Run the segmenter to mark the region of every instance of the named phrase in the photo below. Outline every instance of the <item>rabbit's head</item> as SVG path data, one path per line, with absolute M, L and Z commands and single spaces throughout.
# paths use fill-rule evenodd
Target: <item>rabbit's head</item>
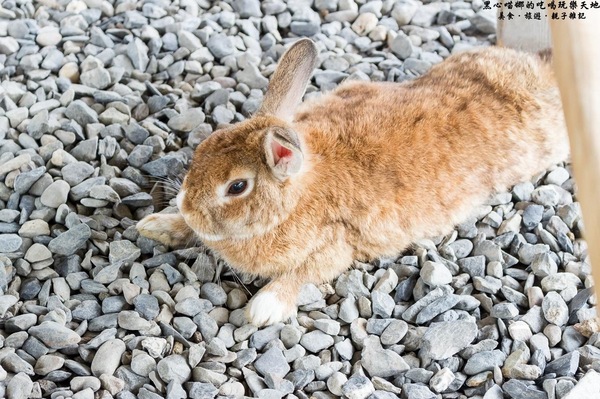
M 309 168 L 310 161 L 300 134 L 292 128 L 291 123 L 295 109 L 301 101 L 317 60 L 318 52 L 313 42 L 307 39 L 298 40 L 283 56 L 272 77 L 262 105 L 258 112 L 250 119 L 214 133 L 197 147 L 190 169 L 184 180 L 181 191 L 177 198 L 178 207 L 186 222 L 197 234 L 200 239 L 206 241 L 216 241 L 224 239 L 242 239 L 266 233 L 285 220 L 297 202 L 302 189 L 302 177 Z

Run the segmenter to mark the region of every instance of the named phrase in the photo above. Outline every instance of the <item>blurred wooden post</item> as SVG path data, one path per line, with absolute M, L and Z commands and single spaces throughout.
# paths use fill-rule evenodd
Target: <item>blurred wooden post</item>
M 581 204 L 584 221 L 585 232 L 595 285 L 596 299 L 600 302 L 600 131 L 600 46 L 597 42 L 600 38 L 600 9 L 578 10 L 576 12 L 585 12 L 586 20 L 554 20 L 550 21 L 553 43 L 553 60 L 559 86 L 570 139 L 572 163 L 578 190 L 577 197 Z
M 497 44 L 501 46 L 531 52 L 537 52 L 551 47 L 550 28 L 548 22 L 551 16 L 545 16 L 549 10 L 544 10 L 537 6 L 538 0 L 534 1 L 535 7 L 531 9 L 514 7 L 515 0 L 498 0 L 501 6 L 498 10 L 498 16 L 503 15 L 505 19 L 499 19 L 497 27 Z M 532 18 L 536 12 L 540 14 L 540 20 Z M 531 13 L 532 19 L 527 19 L 524 13 Z M 508 19 L 508 13 L 513 13 L 513 19 Z M 507 3 L 511 3 L 513 8 L 508 8 Z M 493 5 L 495 1 L 490 2 Z

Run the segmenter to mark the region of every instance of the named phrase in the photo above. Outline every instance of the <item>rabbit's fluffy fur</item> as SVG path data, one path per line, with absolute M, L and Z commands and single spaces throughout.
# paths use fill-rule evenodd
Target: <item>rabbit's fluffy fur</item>
M 366 261 L 382 256 L 395 256 L 415 241 L 450 231 L 493 193 L 525 180 L 568 157 L 568 143 L 559 95 L 548 59 L 494 46 L 451 56 L 422 77 L 405 83 L 346 82 L 330 93 L 299 105 L 318 56 L 315 45 L 307 39 L 297 41 L 282 57 L 259 112 L 250 119 L 214 133 L 198 146 L 178 199 L 179 214 L 152 214 L 137 224 L 141 234 L 171 245 L 182 245 L 195 236 L 237 270 L 272 279 L 247 305 L 248 320 L 259 326 L 285 320 L 296 313 L 296 299 L 302 284 L 327 282 L 347 270 L 354 259 Z M 238 196 L 226 194 L 231 182 L 246 180 L 248 188 Z

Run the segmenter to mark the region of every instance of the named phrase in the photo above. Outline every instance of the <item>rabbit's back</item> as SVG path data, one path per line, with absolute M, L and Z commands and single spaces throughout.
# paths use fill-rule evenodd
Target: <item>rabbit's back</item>
M 391 83 L 349 82 L 319 99 L 307 103 L 296 115 L 296 122 L 315 158 L 315 175 L 320 181 L 312 186 L 315 192 L 307 196 L 321 199 L 329 217 L 346 224 L 358 257 L 369 258 L 385 253 L 392 254 L 417 239 L 442 233 L 466 218 L 474 207 L 496 191 L 525 180 L 567 157 L 568 147 L 559 96 L 550 65 L 537 56 L 499 48 L 488 48 L 451 57 L 419 79 L 401 84 Z

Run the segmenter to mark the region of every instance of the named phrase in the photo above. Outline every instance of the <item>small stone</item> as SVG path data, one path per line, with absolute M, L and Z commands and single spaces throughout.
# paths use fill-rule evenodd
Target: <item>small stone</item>
M 437 299 L 425 307 L 417 316 L 415 320 L 416 324 L 424 324 L 430 321 L 435 317 L 453 308 L 461 301 L 461 297 L 457 295 L 450 294 Z
M 295 327 L 291 325 L 285 325 L 280 332 L 280 338 L 286 348 L 290 348 L 299 343 L 302 336 L 302 333 Z
M 394 299 L 389 295 L 381 291 L 373 291 L 371 295 L 372 309 L 374 315 L 384 318 L 390 317 L 393 311 L 395 304 Z
M 133 301 L 134 306 L 136 311 L 143 317 L 148 320 L 154 320 L 158 315 L 160 310 L 159 305 L 158 299 L 152 295 L 146 294 L 140 294 L 135 297 Z
M 101 382 L 98 378 L 91 376 L 79 376 L 73 378 L 70 382 L 70 386 L 73 391 L 78 392 L 86 389 L 90 389 L 95 392 L 99 390 L 101 386 Z
M 28 331 L 28 333 L 43 342 L 48 347 L 52 349 L 61 349 L 75 345 L 80 342 L 81 338 L 78 334 L 64 326 L 52 321 L 45 321 L 37 326 L 31 327 Z
M 177 383 L 182 384 L 190 378 L 191 374 L 191 370 L 184 357 L 180 355 L 170 355 L 158 362 L 157 371 L 162 380 L 168 383 L 175 380 Z
M 541 186 L 535 189 L 532 194 L 532 200 L 536 203 L 548 207 L 553 207 L 559 204 L 560 199 L 560 195 L 557 189 L 557 186 L 551 185 L 544 185 L 546 186 Z
M 334 344 L 334 339 L 329 335 L 321 331 L 317 330 L 303 335 L 300 341 L 300 345 L 301 345 L 309 351 L 314 353 L 318 353 L 323 350 L 330 347 Z
M 23 107 L 19 107 L 11 110 L 6 111 L 5 115 L 9 118 L 10 124 L 13 128 L 17 128 L 28 116 L 29 114 L 28 109 Z
M 20 47 L 18 41 L 11 37 L 1 37 L 0 40 L 0 54 L 4 54 L 9 55 L 16 53 L 19 49 Z
M 264 376 L 273 375 L 283 378 L 290 371 L 290 367 L 285 358 L 282 351 L 276 347 L 272 347 L 257 359 L 254 363 L 257 372 Z
M 190 132 L 204 122 L 205 116 L 201 109 L 196 109 L 192 108 L 185 111 L 180 115 L 172 117 L 168 122 L 168 126 L 172 129 L 185 132 Z
M 250 88 L 255 89 L 265 89 L 268 85 L 268 79 L 263 76 L 258 69 L 254 64 L 248 64 L 247 66 L 236 74 L 236 79 L 241 83 L 247 84 Z
M 39 29 L 37 33 L 36 42 L 41 46 L 55 46 L 59 44 L 62 39 L 61 35 L 58 28 L 53 26 L 46 26 Z
M 448 269 L 443 264 L 435 262 L 426 261 L 423 266 L 420 273 L 421 277 L 426 284 L 433 287 L 440 285 L 450 284 L 452 281 L 452 275 Z
M 20 372 L 9 381 L 6 387 L 6 397 L 9 399 L 26 399 L 30 397 L 33 390 L 33 383 L 30 377 L 26 373 Z M 0 53 L 1 51 L 1 43 L 0 45 Z
M 563 298 L 555 291 L 551 291 L 546 294 L 542 303 L 542 308 L 544 315 L 545 319 L 549 322 L 556 325 L 561 326 L 566 324 L 569 318 L 568 308 Z
M 219 59 L 229 55 L 233 54 L 235 49 L 231 38 L 225 35 L 221 34 L 215 34 L 209 39 L 206 46 L 215 57 Z
M 493 306 L 492 310 L 490 315 L 493 317 L 503 319 L 511 319 L 518 315 L 519 313 L 517 306 L 511 303 L 500 303 Z
M 64 166 L 61 170 L 62 175 L 64 180 L 71 186 L 75 186 L 79 184 L 89 177 L 94 173 L 94 169 L 89 163 L 83 162 L 77 161 L 79 162 L 70 163 Z
M 472 17 L 469 20 L 474 27 L 478 30 L 483 33 L 488 34 L 496 33 L 496 28 L 497 20 L 496 13 L 491 10 L 487 10 L 483 9 L 479 11 Z
M 341 397 L 343 394 L 342 388 L 344 384 L 349 380 L 343 373 L 339 372 L 334 372 L 327 380 L 326 384 L 329 391 L 334 394 Z
M 70 188 L 69 184 L 62 180 L 57 180 L 47 187 L 42 194 L 41 199 L 41 203 L 46 206 L 53 208 L 57 208 L 61 205 L 66 203 Z
M 20 194 L 26 194 L 36 181 L 37 181 L 44 175 L 46 171 L 46 167 L 40 167 L 24 173 L 20 173 L 16 178 L 14 184 L 14 190 Z
M 401 320 L 392 320 L 388 326 L 384 330 L 380 337 L 382 345 L 393 345 L 401 341 L 404 337 L 408 331 L 408 325 L 405 321 Z
M 76 121 L 79 125 L 84 126 L 94 123 L 98 123 L 98 118 L 97 113 L 81 100 L 75 100 L 69 104 L 65 111 L 65 116 Z
M 168 155 L 169 156 L 162 157 L 146 164 L 141 168 L 145 172 L 156 177 L 166 177 L 172 175 L 176 175 L 182 171 L 183 171 L 183 164 L 181 160 L 177 157 Z
M 432 66 L 431 62 L 425 60 L 413 58 L 406 58 L 404 64 L 404 70 L 409 71 L 417 75 L 421 75 L 426 73 Z
M 447 390 L 452 382 L 455 378 L 454 374 L 449 368 L 445 367 L 440 370 L 430 379 L 429 384 L 430 388 L 436 393 L 440 393 Z
M 550 275 L 556 274 L 558 271 L 558 267 L 556 263 L 552 257 L 546 252 L 539 254 L 535 255 L 530 265 L 533 273 L 538 277 L 543 278 Z
M 476 256 L 480 255 L 484 255 L 488 262 L 496 261 L 501 262 L 503 261 L 501 248 L 497 244 L 489 240 L 485 240 L 480 242 L 474 246 L 473 255 Z
M 395 376 L 410 369 L 410 367 L 400 355 L 390 350 L 383 349 L 379 341 L 376 337 L 369 337 L 363 341 L 364 347 L 361 354 L 362 356 L 362 364 L 371 377 L 383 377 L 385 378 Z
M 80 78 L 81 83 L 89 87 L 92 87 L 98 89 L 104 89 L 110 86 L 111 82 L 111 77 L 108 71 L 102 67 L 98 67 L 81 73 Z
M 410 322 L 414 322 L 418 314 L 429 305 L 438 299 L 444 296 L 449 294 L 452 290 L 447 286 L 439 286 L 432 290 L 416 302 L 403 312 L 402 317 L 405 321 Z
M 129 240 L 121 240 L 119 241 L 112 241 L 109 245 L 109 262 L 114 263 L 131 263 L 138 259 L 141 254 L 141 250 L 137 247 Z
M 135 68 L 142 72 L 145 72 L 149 61 L 148 52 L 149 54 L 148 48 L 144 42 L 138 38 L 136 38 L 127 45 L 127 56 L 130 58 L 131 62 Z
M 600 393 L 599 388 L 600 386 L 600 373 L 592 369 L 585 374 L 569 392 L 562 398 L 565 399 L 592 398 L 596 396 Z
M 548 374 L 553 373 L 561 377 L 566 376 L 570 377 L 574 376 L 578 368 L 580 355 L 578 351 L 574 351 L 566 354 L 547 364 L 544 373 Z
M 99 115 L 99 121 L 104 124 L 107 125 L 115 124 L 119 124 L 123 125 L 129 122 L 130 116 L 126 114 L 121 112 L 114 108 L 109 108 Z
M 410 57 L 414 50 L 413 45 L 410 39 L 405 33 L 399 32 L 397 36 L 393 39 L 390 45 L 391 50 L 399 59 L 404 60 Z
M 546 292 L 553 291 L 561 291 L 566 289 L 570 287 L 575 287 L 575 288 L 581 284 L 579 277 L 571 273 L 557 273 L 544 277 L 541 282 L 542 289 Z
M 346 322 L 350 323 L 355 320 L 359 317 L 359 311 L 356 302 L 355 298 L 351 295 L 342 300 L 339 310 L 338 318 Z
M 121 339 L 111 339 L 100 346 L 93 359 L 91 365 L 92 374 L 98 377 L 104 374 L 113 375 L 121 362 L 121 357 L 126 349 L 125 345 Z
M 7 354 L 2 360 L 2 367 L 7 371 L 13 373 L 24 373 L 27 375 L 33 376 L 35 374 L 32 366 L 27 362 L 17 355 L 17 354 L 13 352 Z M 6 341 L 8 344 L 10 336 L 9 336 Z M 23 339 L 19 345 L 22 345 Z M 22 335 L 24 334 L 16 333 Z M 14 336 L 15 334 L 11 335 Z
M 156 362 L 154 358 L 147 354 L 143 352 L 138 352 L 136 355 L 134 350 L 134 355 L 132 359 L 130 364 L 132 371 L 142 376 L 148 376 L 152 371 L 156 369 Z
M 438 397 L 432 392 L 431 392 L 427 386 L 418 384 L 403 384 L 403 394 L 405 394 L 408 399 L 434 399 Z
M 8 253 L 15 252 L 21 247 L 22 243 L 22 238 L 15 234 L 0 234 L 0 253 Z
M 215 397 L 220 392 L 214 385 L 210 383 L 194 382 L 189 382 L 185 384 L 185 386 L 188 392 L 189 399 L 211 399 Z
M 495 350 L 491 351 L 485 351 L 477 353 L 470 357 L 467 362 L 463 370 L 465 374 L 469 375 L 473 375 L 478 374 L 485 371 L 492 371 L 496 367 L 500 367 L 503 365 L 506 358 L 506 354 L 499 350 Z
M 459 320 L 455 321 L 450 321 L 446 322 L 432 323 L 423 336 L 423 341 L 419 352 L 420 356 L 426 359 L 438 360 L 445 359 L 449 357 L 463 349 L 474 340 L 477 333 L 477 327 L 474 322 L 462 321 Z
M 391 15 L 397 22 L 399 26 L 408 25 L 417 11 L 420 3 L 416 1 L 412 0 L 407 0 L 401 1 L 395 3 L 391 13 Z
M 235 11 L 238 12 L 241 18 L 258 17 L 262 17 L 261 6 L 260 2 L 257 0 L 235 0 L 232 4 Z
M 363 36 L 368 34 L 374 29 L 378 22 L 378 19 L 376 15 L 370 12 L 366 12 L 359 15 L 358 17 L 351 26 L 352 30 L 358 34 Z
M 369 397 L 375 390 L 375 389 L 372 383 L 367 377 L 359 375 L 354 375 L 342 385 L 342 391 L 343 395 L 349 399 L 365 399 Z
M 528 324 L 524 320 L 519 320 L 509 325 L 508 330 L 511 337 L 515 340 L 526 342 L 532 337 L 532 332 Z
M 55 254 L 67 256 L 72 255 L 79 249 L 84 246 L 86 242 L 91 236 L 91 231 L 88 225 L 81 223 L 71 228 L 50 241 L 48 245 L 48 249 Z
M 35 365 L 34 370 L 37 375 L 46 375 L 52 371 L 60 369 L 65 364 L 65 359 L 61 357 L 53 355 L 43 355 L 36 361 Z
M 530 230 L 537 226 L 541 221 L 543 216 L 544 208 L 542 205 L 533 204 L 526 207 L 523 213 L 522 222 L 525 227 Z
M 314 327 L 320 330 L 329 335 L 330 335 L 334 336 L 338 334 L 340 330 L 340 324 L 338 321 L 326 319 L 319 319 L 314 321 Z
M 225 304 L 227 300 L 227 295 L 221 286 L 217 284 L 213 283 L 206 283 L 201 286 L 200 292 L 200 297 L 209 300 L 212 304 L 216 306 L 220 306 Z
M 546 393 L 538 390 L 530 386 L 519 380 L 515 379 L 510 379 L 503 384 L 502 389 L 507 393 L 514 399 L 524 398 L 539 399 L 547 399 Z
M 533 192 L 534 188 L 533 184 L 529 180 L 518 184 L 513 187 L 512 191 L 515 198 L 519 201 L 531 201 L 531 193 Z

